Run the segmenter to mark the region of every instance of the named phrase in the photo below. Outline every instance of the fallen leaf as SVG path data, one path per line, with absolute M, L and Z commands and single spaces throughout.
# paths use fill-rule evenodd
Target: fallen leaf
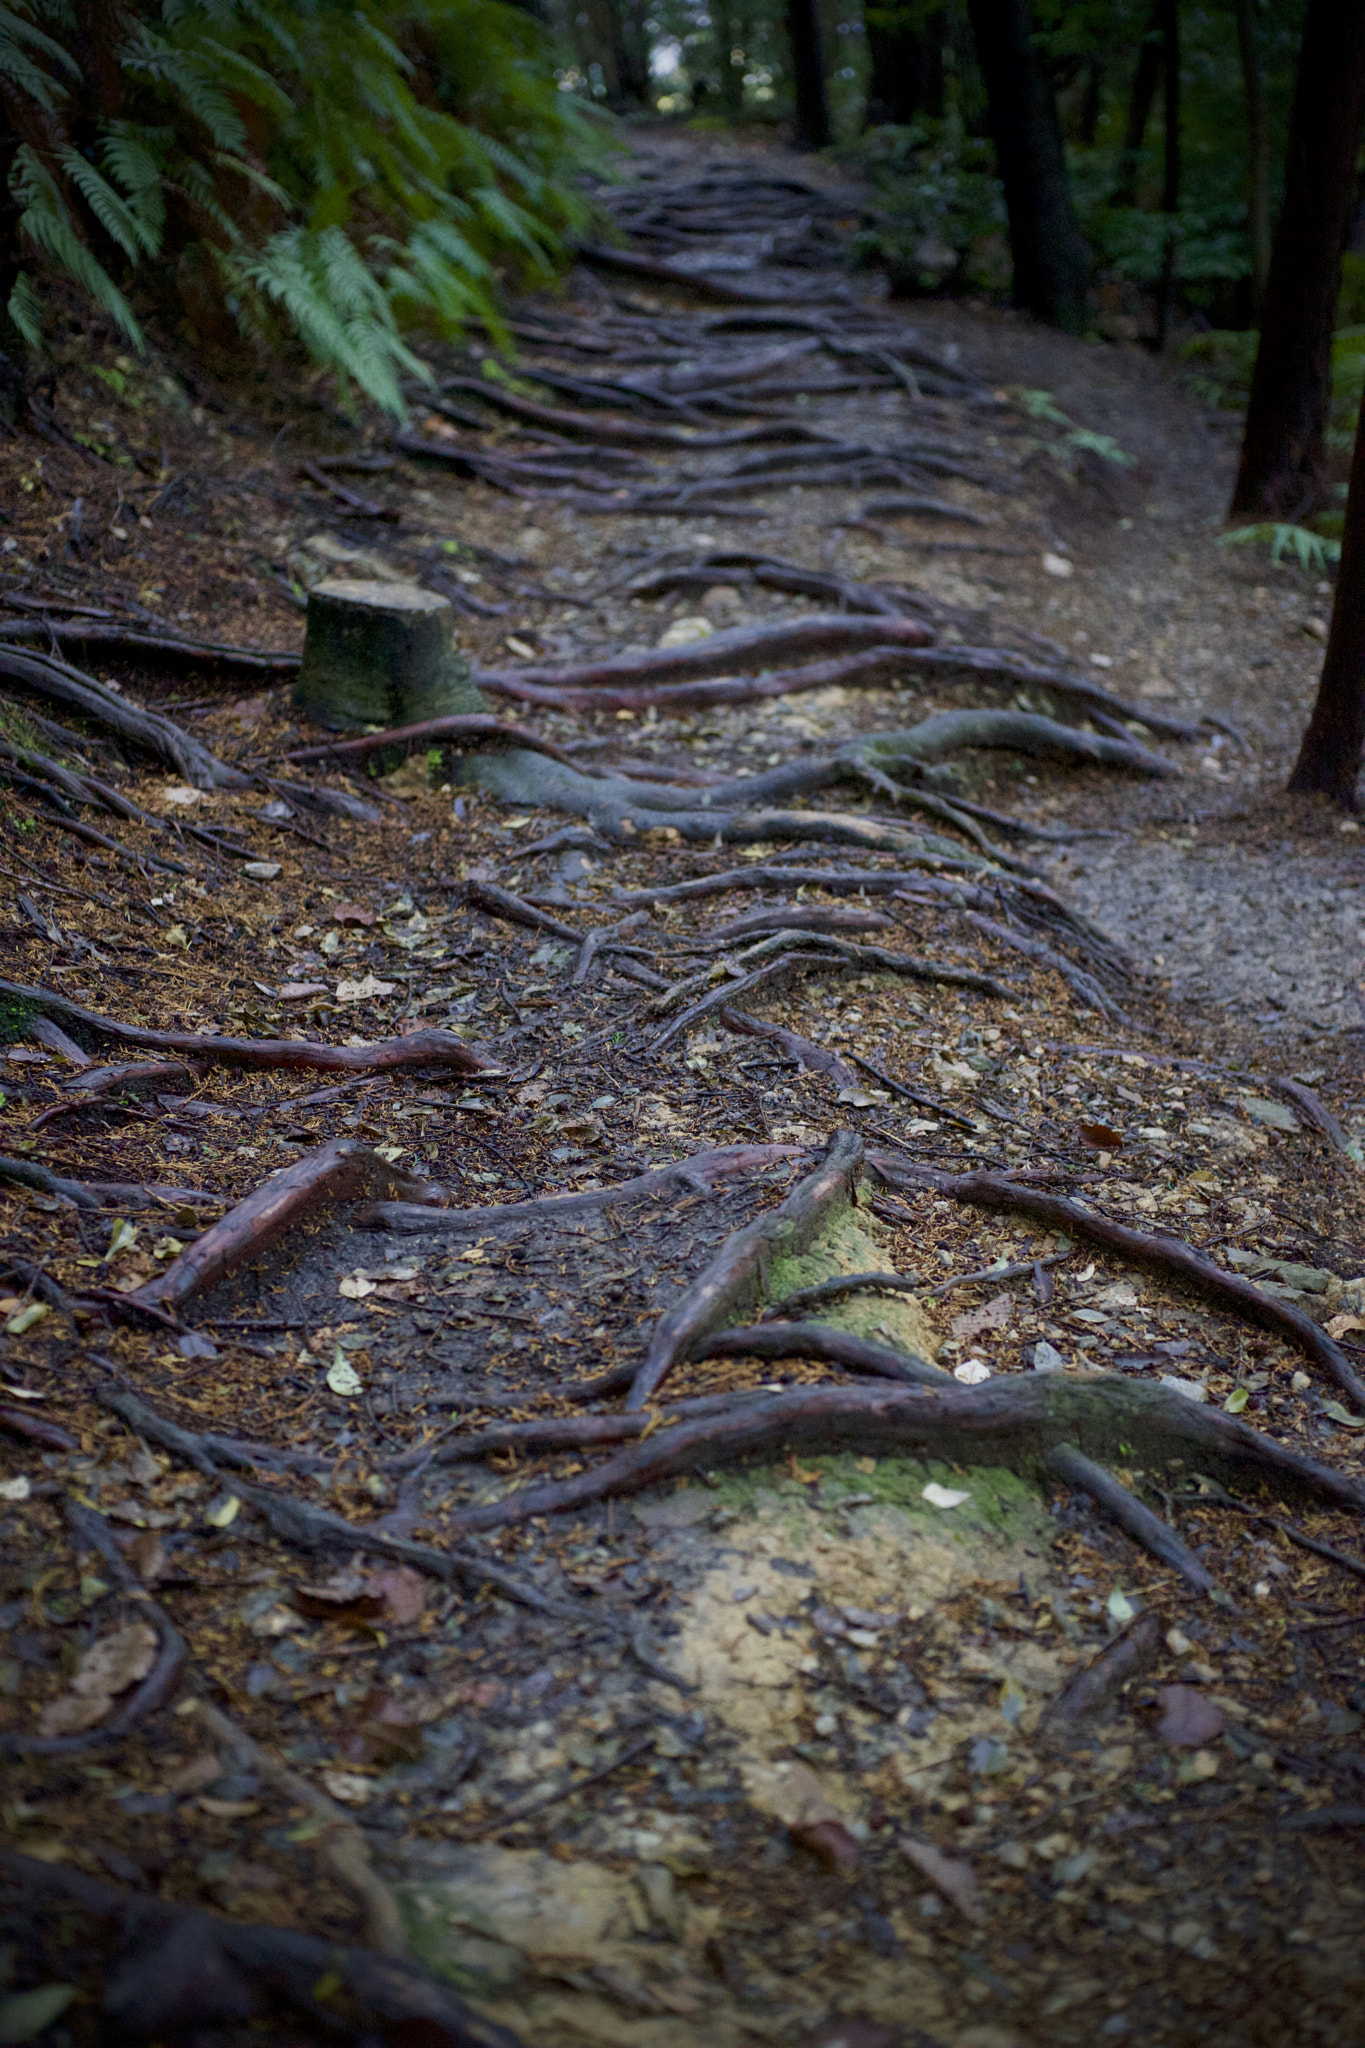
M 336 924 L 372 927 L 377 921 L 376 914 L 359 903 L 350 902 L 336 905 L 330 913 L 330 920 Z
M 953 1336 L 963 1341 L 969 1341 L 981 1334 L 1006 1327 L 1010 1321 L 1013 1305 L 1009 1296 L 1001 1294 L 975 1310 L 962 1313 L 951 1320 L 951 1329 Z
M 0 2044 L 21 2044 L 33 2040 L 50 2026 L 80 1994 L 76 1986 L 52 1982 L 0 2001 Z
M 16 1336 L 23 1334 L 42 1320 L 49 1314 L 49 1306 L 44 1303 L 34 1302 L 21 1309 L 9 1317 L 5 1324 L 7 1334 Z
M 1249 1399 L 1249 1392 L 1246 1386 L 1242 1385 L 1234 1388 L 1222 1405 L 1225 1413 L 1235 1415 L 1241 1413 L 1247 1406 Z
M 962 1860 L 948 1857 L 933 1844 L 906 1836 L 901 1838 L 899 1845 L 904 1856 L 935 1888 L 969 1920 L 979 1925 L 986 1917 L 979 1898 L 976 1879 L 970 1865 Z
M 389 1620 L 396 1626 L 410 1626 L 418 1621 L 425 1609 L 429 1589 L 427 1580 L 411 1567 L 401 1566 L 377 1574 L 370 1583 L 376 1592 L 382 1595 Z
M 163 1781 L 165 1788 L 176 1796 L 184 1796 L 204 1791 L 223 1775 L 223 1762 L 214 1752 L 204 1752 L 190 1759 L 165 1774 Z
M 237 1496 L 227 1493 L 222 1493 L 204 1510 L 204 1521 L 211 1527 L 221 1529 L 230 1526 L 239 1512 L 241 1503 Z
M 355 1300 L 363 1299 L 374 1292 L 377 1284 L 359 1274 L 344 1276 L 338 1283 L 338 1292 L 343 1298 Z
M 71 1691 L 83 1697 L 101 1694 L 111 1698 L 123 1692 L 147 1674 L 155 1660 L 158 1644 L 157 1634 L 149 1624 L 139 1622 L 129 1624 L 96 1641 L 81 1657 L 71 1683 Z
M 27 1476 L 20 1476 L 14 1479 L 0 1482 L 0 1500 L 9 1503 L 17 1503 L 27 1500 L 31 1494 L 31 1483 Z
M 108 1694 L 96 1694 L 85 1697 L 69 1692 L 48 1703 L 41 1714 L 38 1725 L 40 1735 L 46 1738 L 81 1734 L 96 1726 L 111 1710 L 113 1702 Z
M 368 972 L 361 980 L 344 980 L 338 983 L 335 993 L 338 1002 L 349 1004 L 365 1001 L 392 993 L 397 984 L 383 981 Z
M 1095 1121 L 1078 1124 L 1077 1131 L 1083 1142 L 1092 1149 L 1112 1153 L 1121 1150 L 1123 1145 L 1123 1135 L 1107 1125 Z
M 1121 1589 L 1116 1588 L 1111 1591 L 1106 1604 L 1106 1611 L 1109 1619 L 1119 1627 L 1124 1627 L 1134 1619 L 1137 1611 Z
M 1157 1727 L 1158 1737 L 1173 1747 L 1198 1749 L 1222 1735 L 1224 1726 L 1224 1714 L 1199 1688 L 1181 1685 L 1158 1687 L 1157 1697 L 1162 1711 Z
M 1050 1343 L 1045 1340 L 1040 1340 L 1033 1345 L 1032 1356 L 1033 1371 L 1042 1372 L 1057 1372 L 1065 1369 L 1065 1360 L 1060 1352 Z
M 1337 1400 L 1325 1400 L 1320 1404 L 1319 1413 L 1326 1416 L 1339 1425 L 1351 1429 L 1365 1429 L 1365 1416 L 1353 1415 Z
M 313 996 L 328 994 L 327 985 L 317 982 L 289 982 L 279 985 L 277 992 L 281 999 L 297 1000 Z
M 331 1796 L 344 1804 L 358 1805 L 367 1803 L 373 1796 L 376 1789 L 374 1780 L 356 1773 L 331 1769 L 322 1771 L 322 1782 Z
M 1331 1318 L 1326 1325 L 1327 1332 L 1333 1338 L 1339 1340 L 1353 1331 L 1365 1329 L 1365 1319 L 1349 1313 L 1341 1313 Z
M 1277 1101 L 1243 1095 L 1240 1099 L 1242 1108 L 1253 1121 L 1277 1130 L 1295 1133 L 1300 1127 L 1292 1111 L 1284 1104 Z
M 970 1386 L 982 1384 L 992 1376 L 990 1367 L 980 1358 L 971 1358 L 957 1364 L 953 1369 L 953 1377 L 962 1384 Z
M 945 1509 L 953 1508 L 969 1500 L 971 1496 L 969 1492 L 951 1489 L 931 1481 L 922 1488 L 921 1495 L 930 1505 Z
M 362 1381 L 338 1344 L 333 1361 L 326 1374 L 326 1383 L 332 1392 L 347 1398 L 357 1395 L 362 1391 Z
M 841 1820 L 825 1819 L 808 1825 L 799 1825 L 791 1830 L 792 1838 L 797 1844 L 810 1850 L 827 1870 L 846 1876 L 852 1875 L 858 1867 L 861 1855 L 860 1844 Z
M 276 879 L 282 871 L 282 863 L 266 860 L 245 862 L 242 871 L 245 875 L 254 880 L 268 881 Z
M 204 801 L 204 792 L 187 785 L 168 785 L 162 789 L 162 801 L 173 808 L 192 808 Z

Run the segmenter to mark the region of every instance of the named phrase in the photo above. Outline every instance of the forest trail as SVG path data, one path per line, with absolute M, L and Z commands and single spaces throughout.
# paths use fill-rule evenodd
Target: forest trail
M 0 1876 L 22 1975 L 84 1992 L 61 2021 L 80 2048 L 115 2010 L 135 2035 L 238 2048 L 253 1986 L 270 1985 L 270 2039 L 640 2048 L 1009 2048 L 1357 2041 L 1365 1705 L 1360 1539 L 1365 1302 L 1358 835 L 1278 794 L 1313 688 L 1322 592 L 1216 544 L 1237 431 L 1164 365 L 976 307 L 896 303 L 833 259 L 861 202 L 836 174 L 773 149 L 645 131 L 609 200 L 633 240 L 515 308 L 516 364 L 451 350 L 392 442 L 291 399 L 172 416 L 63 385 L 59 422 L 133 451 L 147 488 L 62 448 L 0 447 L 15 506 L 6 638 L 116 679 L 77 733 L 33 718 L 6 805 L 7 1038 L 0 1160 L 7 1332 L 0 1360 L 0 1746 L 8 1777 Z M 339 571 L 443 592 L 502 732 L 430 735 L 365 767 L 290 703 L 303 589 Z M 162 709 L 229 772 L 176 768 L 107 744 L 120 702 Z

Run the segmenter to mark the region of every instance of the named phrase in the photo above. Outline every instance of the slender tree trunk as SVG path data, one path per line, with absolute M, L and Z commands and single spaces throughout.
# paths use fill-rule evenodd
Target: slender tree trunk
M 1263 319 L 1271 254 L 1270 196 L 1270 140 L 1264 77 L 1256 31 L 1255 0 L 1234 0 L 1246 110 L 1248 137 L 1247 187 L 1248 191 L 1248 223 L 1252 254 L 1253 302 L 1256 321 Z
M 1314 709 L 1288 786 L 1292 791 L 1325 793 L 1350 809 L 1357 808 L 1356 790 L 1365 748 L 1365 403 L 1363 399 L 1356 437 L 1342 540 L 1342 550 L 1329 637 Z
M 1146 131 L 1161 75 L 1162 57 L 1162 0 L 1155 0 L 1152 16 L 1138 50 L 1118 174 L 1110 203 L 1116 207 L 1131 207 L 1135 204 L 1138 169 Z
M 1162 0 L 1163 111 L 1164 127 L 1163 176 L 1163 212 L 1165 216 L 1161 278 L 1158 291 L 1156 352 L 1165 350 L 1174 288 L 1178 240 L 1178 215 L 1181 177 L 1179 0 Z
M 944 45 L 948 28 L 943 11 L 936 11 L 920 22 L 903 0 L 901 5 L 866 7 L 864 17 L 870 64 L 865 126 L 908 125 L 920 115 L 941 119 L 944 111 Z
M 818 13 L 816 0 L 787 0 L 787 22 L 793 69 L 794 101 L 794 143 L 799 150 L 819 150 L 828 146 L 830 135 Z
M 1342 256 L 1355 190 L 1356 163 L 1365 98 L 1365 9 L 1360 0 L 1309 0 L 1298 63 L 1287 153 L 1284 200 L 1271 258 L 1266 300 L 1231 514 L 1256 519 L 1300 520 L 1324 502 L 1327 490 L 1325 435 L 1330 403 L 1331 349 Z
M 1008 213 L 1014 272 L 1013 301 L 1048 323 L 1074 333 L 1085 330 L 1089 257 L 1072 204 L 1056 102 L 1034 46 L 1028 0 L 969 0 L 977 55 L 988 97 L 992 135 Z
M 719 71 L 719 91 L 723 111 L 729 120 L 739 120 L 743 110 L 743 73 L 733 62 L 732 54 L 741 41 L 740 20 L 732 0 L 712 0 L 710 11 L 714 27 Z
M 0 82 L 0 419 L 14 426 L 27 416 L 27 348 L 9 313 L 9 303 L 22 267 L 22 251 L 18 231 L 20 207 L 10 193 L 9 178 L 20 139 L 12 123 L 4 85 Z
M 1089 59 L 1086 69 L 1086 80 L 1080 115 L 1080 140 L 1083 146 L 1090 147 L 1095 142 L 1102 105 L 1102 96 L 1105 68 L 1103 56 L 1096 54 Z

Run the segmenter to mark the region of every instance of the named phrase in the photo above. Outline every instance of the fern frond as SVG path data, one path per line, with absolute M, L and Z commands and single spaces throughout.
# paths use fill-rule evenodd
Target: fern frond
M 156 254 L 160 238 L 152 233 L 146 220 L 119 195 L 95 166 L 74 149 L 69 147 L 59 152 L 58 161 L 60 167 L 81 192 L 98 222 L 131 260 L 136 261 L 140 253 Z
M 35 349 L 41 347 L 41 305 L 32 280 L 22 269 L 17 276 L 7 304 L 8 317 L 28 345 Z
M 57 183 L 30 145 L 24 143 L 16 152 L 10 179 L 11 192 L 24 204 L 16 225 L 19 236 L 80 285 L 98 305 L 110 314 L 139 349 L 143 346 L 138 322 L 116 284 L 77 233 L 72 217 Z

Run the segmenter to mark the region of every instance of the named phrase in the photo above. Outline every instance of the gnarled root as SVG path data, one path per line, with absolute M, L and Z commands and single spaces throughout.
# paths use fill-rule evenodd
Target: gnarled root
M 51 1913 L 88 1918 L 106 1927 L 111 1974 L 102 2000 L 108 2017 L 128 2038 L 184 2037 L 267 2017 L 272 2008 L 285 2020 L 303 2017 L 323 2038 L 396 2048 L 419 2040 L 431 2048 L 522 2048 L 518 2037 L 465 2004 L 453 1991 L 406 1961 L 270 1925 L 230 1920 L 148 1895 L 125 1892 L 61 1864 L 45 1863 L 16 1851 L 0 1848 L 0 1872 L 18 1907 L 45 1900 Z M 85 1936 L 73 1966 L 100 1952 L 101 1941 Z
M 449 1033 L 433 1029 L 363 1046 L 330 1046 L 299 1039 L 248 1040 L 184 1032 L 161 1032 L 115 1020 L 85 1009 L 54 991 L 0 980 L 0 1000 L 9 999 L 23 1014 L 59 1017 L 88 1029 L 97 1036 L 152 1050 L 185 1055 L 214 1064 L 260 1070 L 301 1069 L 349 1073 L 371 1073 L 438 1064 L 468 1074 L 497 1071 L 496 1065 Z

